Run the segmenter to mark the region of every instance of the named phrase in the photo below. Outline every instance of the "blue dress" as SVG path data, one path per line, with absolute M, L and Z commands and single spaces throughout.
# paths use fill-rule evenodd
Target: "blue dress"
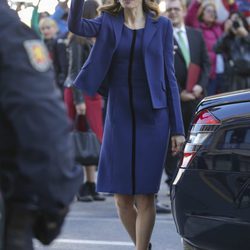
M 144 29 L 133 30 L 123 25 L 122 35 L 118 46 L 113 56 L 111 66 L 109 72 L 109 91 L 107 111 L 104 129 L 103 143 L 102 145 L 98 170 L 97 187 L 97 192 L 104 192 L 122 194 L 152 194 L 158 192 L 164 164 L 165 154 L 167 149 L 169 134 L 169 122 L 168 111 L 166 108 L 160 109 L 153 109 L 146 75 L 142 50 L 142 45 Z

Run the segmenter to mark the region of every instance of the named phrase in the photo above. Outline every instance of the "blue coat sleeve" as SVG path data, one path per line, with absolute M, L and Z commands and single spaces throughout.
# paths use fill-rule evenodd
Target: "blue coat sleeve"
M 102 15 L 94 19 L 86 19 L 82 18 L 82 16 L 84 1 L 82 0 L 72 0 L 68 19 L 68 24 L 69 30 L 73 33 L 81 36 L 90 37 L 95 37 L 98 35 L 101 25 L 103 17 Z
M 62 18 L 65 13 L 65 10 L 59 5 L 57 5 L 55 11 L 51 16 L 51 18 L 55 20 L 57 22 L 59 22 Z
M 165 75 L 167 94 L 168 105 L 169 109 L 170 129 L 171 135 L 185 135 L 184 130 L 181 110 L 180 101 L 179 90 L 176 79 L 175 75 L 174 64 L 174 55 L 173 30 L 172 25 L 170 21 L 168 21 L 168 26 L 167 28 L 165 42 L 166 40 L 165 47 Z

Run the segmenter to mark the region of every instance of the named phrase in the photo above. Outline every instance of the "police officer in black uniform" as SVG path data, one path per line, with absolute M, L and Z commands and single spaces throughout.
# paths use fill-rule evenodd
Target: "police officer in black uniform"
M 68 211 L 68 207 L 79 187 L 82 179 L 81 169 L 75 166 L 73 160 L 73 149 L 71 140 L 69 136 L 69 124 L 60 95 L 53 82 L 53 74 L 47 51 L 34 32 L 20 22 L 16 13 L 10 9 L 5 0 L 0 0 L 0 112 L 0 182 L 1 192 L 4 198 L 6 216 L 5 217 L 4 241 L 3 250 L 33 250 L 32 238 L 38 238 L 43 244 L 48 244 L 58 235 L 64 218 Z

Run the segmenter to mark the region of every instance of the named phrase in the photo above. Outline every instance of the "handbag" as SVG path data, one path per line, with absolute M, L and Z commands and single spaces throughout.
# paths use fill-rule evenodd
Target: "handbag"
M 85 166 L 92 165 L 98 165 L 100 150 L 101 145 L 96 135 L 92 130 L 90 127 L 86 118 L 86 116 L 82 116 L 84 117 L 84 121 L 86 125 L 87 130 L 88 131 L 84 132 L 77 130 L 77 126 L 79 118 L 79 115 L 77 115 L 75 120 L 73 132 L 72 133 L 75 152 L 75 162 Z

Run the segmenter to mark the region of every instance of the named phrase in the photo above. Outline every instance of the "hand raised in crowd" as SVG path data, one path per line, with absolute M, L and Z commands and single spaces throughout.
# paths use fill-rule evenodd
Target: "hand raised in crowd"
M 244 25 L 243 25 L 241 20 L 233 20 L 229 19 L 225 21 L 224 27 L 225 33 L 229 33 L 231 32 L 235 35 L 243 37 L 248 35 L 248 31 L 245 29 Z
M 76 104 L 75 106 L 77 114 L 80 115 L 85 115 L 86 113 L 86 104 L 84 103 L 79 103 L 81 104 Z
M 241 26 L 240 27 L 236 29 L 235 34 L 241 37 L 246 37 L 248 34 L 248 32 L 243 25 Z
M 185 141 L 185 137 L 182 135 L 174 135 L 176 136 L 172 136 L 171 139 L 171 147 L 172 155 L 174 156 L 178 154 L 180 152 Z
M 68 0 L 64 0 L 66 1 L 59 1 L 59 5 L 64 9 L 67 10 L 68 8 Z
M 34 6 L 39 6 L 41 1 L 42 0 L 38 0 L 35 4 Z

